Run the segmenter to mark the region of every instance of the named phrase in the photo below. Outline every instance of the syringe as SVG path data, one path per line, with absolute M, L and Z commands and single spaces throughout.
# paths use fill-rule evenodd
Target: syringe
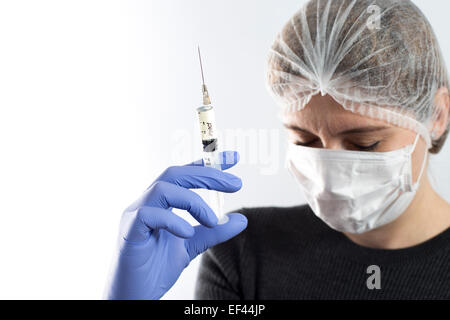
M 203 148 L 203 157 L 204 165 L 210 167 L 220 170 L 222 170 L 220 157 L 218 149 L 218 142 L 216 126 L 214 109 L 211 103 L 208 91 L 204 79 L 201 56 L 200 53 L 200 49 L 198 46 L 198 52 L 202 78 L 202 85 L 203 105 L 197 109 L 200 124 L 201 136 Z M 216 214 L 220 224 L 226 223 L 228 221 L 228 217 L 224 215 L 223 208 L 224 201 L 223 197 L 223 193 L 215 190 L 210 190 L 210 201 L 209 205 Z

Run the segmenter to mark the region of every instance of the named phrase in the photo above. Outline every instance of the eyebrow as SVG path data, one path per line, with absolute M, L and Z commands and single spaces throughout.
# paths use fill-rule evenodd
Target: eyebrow
M 365 133 L 369 132 L 378 131 L 390 128 L 391 127 L 385 126 L 363 126 L 365 127 L 354 128 L 336 133 L 339 134 L 346 134 L 361 133 Z M 301 128 L 296 125 L 287 124 L 283 124 L 286 128 L 292 130 L 301 132 L 309 134 L 313 134 L 307 130 Z

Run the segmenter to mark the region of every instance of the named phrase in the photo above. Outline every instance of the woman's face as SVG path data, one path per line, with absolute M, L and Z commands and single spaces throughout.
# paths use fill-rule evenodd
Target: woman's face
M 362 116 L 346 110 L 328 95 L 324 96 L 316 95 L 310 101 L 305 108 L 297 112 L 290 112 L 286 111 L 283 115 L 283 123 L 288 130 L 290 142 L 307 147 L 374 152 L 385 152 L 399 149 L 414 143 L 416 132 L 394 126 L 382 121 Z M 424 158 L 426 147 L 425 141 L 420 137 L 412 156 L 413 176 L 413 182 L 416 182 Z

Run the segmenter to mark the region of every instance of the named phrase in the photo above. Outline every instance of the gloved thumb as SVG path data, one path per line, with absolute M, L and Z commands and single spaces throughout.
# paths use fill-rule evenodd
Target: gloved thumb
M 185 240 L 185 246 L 191 260 L 209 248 L 215 245 L 228 240 L 242 232 L 247 226 L 247 218 L 243 215 L 239 213 L 228 213 L 229 220 L 223 224 L 219 224 L 212 228 L 210 228 L 200 225 L 194 227 L 195 233 L 191 238 Z

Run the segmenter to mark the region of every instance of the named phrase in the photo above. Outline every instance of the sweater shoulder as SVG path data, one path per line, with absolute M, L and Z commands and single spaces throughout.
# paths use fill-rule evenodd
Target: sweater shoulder
M 312 237 L 319 236 L 324 233 L 329 233 L 330 229 L 325 223 L 316 216 L 307 204 L 284 207 L 244 207 L 237 211 L 246 216 L 248 220 L 247 234 L 253 237 L 266 237 L 270 234 L 273 237 L 281 238 L 295 236 L 295 238 L 302 238 L 305 240 Z
M 229 212 L 237 212 L 243 214 L 248 220 L 247 228 L 233 238 L 216 246 L 212 251 L 219 256 L 224 255 L 230 257 L 230 252 L 236 258 L 242 255 L 244 251 L 252 250 L 259 251 L 258 249 L 275 249 L 286 244 L 303 246 L 312 245 L 325 238 L 334 230 L 330 229 L 327 225 L 314 214 L 308 205 L 299 205 L 287 207 L 245 207 Z

